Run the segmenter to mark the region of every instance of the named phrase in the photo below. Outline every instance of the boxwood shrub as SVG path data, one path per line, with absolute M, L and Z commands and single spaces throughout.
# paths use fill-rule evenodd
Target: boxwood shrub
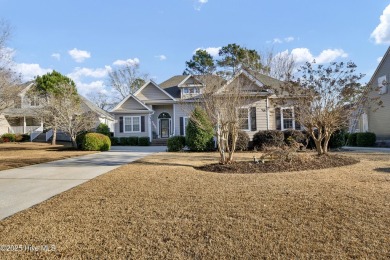
M 248 147 L 250 139 L 248 134 L 244 131 L 238 131 L 238 135 L 236 143 L 235 151 L 244 151 L 248 150 Z M 229 146 L 231 149 L 232 143 L 231 136 L 229 136 Z
M 283 130 L 284 140 L 286 144 L 290 144 L 289 143 L 288 139 L 291 138 L 298 143 L 304 144 L 306 147 L 308 140 L 307 134 L 301 131 L 297 130 L 285 130 L 284 132 Z
M 11 133 L 6 133 L 1 136 L 2 142 L 15 142 L 16 138 L 16 135 Z
M 256 133 L 253 137 L 253 145 L 255 149 L 259 149 L 261 150 L 265 148 L 267 146 L 273 146 L 280 147 L 284 145 L 284 135 L 282 131 L 276 130 L 261 130 Z
M 120 141 L 118 137 L 110 137 L 111 144 L 112 146 L 117 145 L 121 144 L 120 143 Z
M 82 144 L 82 148 L 83 150 L 94 151 L 107 151 L 109 150 L 111 146 L 111 142 L 108 136 L 98 133 L 87 133 L 84 138 Z
M 356 140 L 356 142 L 357 146 L 366 147 L 375 146 L 376 138 L 376 134 L 371 132 L 366 132 L 362 133 L 357 133 Z
M 352 146 L 357 146 L 357 133 L 350 133 L 348 137 L 347 144 L 347 145 Z
M 99 133 L 103 134 L 110 137 L 110 130 L 107 124 L 101 123 L 100 123 L 96 129 L 96 132 Z
M 148 146 L 150 145 L 150 141 L 149 137 L 139 137 L 138 140 L 138 145 L 141 146 Z
M 173 136 L 168 139 L 167 144 L 168 152 L 175 152 L 180 151 L 185 147 L 185 143 L 186 139 L 184 136 Z

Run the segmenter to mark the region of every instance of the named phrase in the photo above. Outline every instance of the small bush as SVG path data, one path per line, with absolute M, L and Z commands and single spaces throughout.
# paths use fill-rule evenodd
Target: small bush
M 82 131 L 84 132 L 80 132 L 76 137 L 76 142 L 78 149 L 82 149 L 83 139 L 84 141 L 85 135 L 89 132 L 87 131 Z
M 16 134 L 15 137 L 15 141 L 18 142 L 25 142 L 30 141 L 30 135 L 26 134 Z
M 16 135 L 11 133 L 6 133 L 1 136 L 2 142 L 15 142 L 16 138 Z
M 376 138 L 376 134 L 371 132 L 366 132 L 362 133 L 357 133 L 356 140 L 356 142 L 357 146 L 366 147 L 375 146 Z
M 138 140 L 138 145 L 141 146 L 148 146 L 150 145 L 150 141 L 149 137 L 139 137 Z
M 169 138 L 167 143 L 168 151 L 169 152 L 175 152 L 180 151 L 185 147 L 185 143 L 186 139 L 184 136 L 174 136 Z
M 105 123 L 100 123 L 96 129 L 96 132 L 99 133 L 103 134 L 110 137 L 110 130 L 108 126 L 109 125 L 103 124 Z
M 261 130 L 256 133 L 253 138 L 253 145 L 255 149 L 259 149 L 261 150 L 265 148 L 270 146 L 277 147 L 281 147 L 285 144 L 284 139 L 284 135 L 282 131 L 276 130 Z
M 307 134 L 301 131 L 297 130 L 287 130 L 283 131 L 284 136 L 284 140 L 286 144 L 292 143 L 291 142 L 292 140 L 305 146 L 308 144 L 308 139 Z
M 84 138 L 82 145 L 82 149 L 84 150 L 93 151 L 106 151 L 110 150 L 111 142 L 108 136 L 102 134 L 96 133 L 87 133 Z
M 238 135 L 236 144 L 235 151 L 246 151 L 248 148 L 249 143 L 250 139 L 248 135 L 245 131 L 238 131 Z M 230 150 L 232 145 L 231 135 L 229 137 L 229 144 Z
M 347 145 L 352 146 L 357 146 L 357 133 L 350 133 L 348 137 L 347 144 Z
M 120 141 L 118 137 L 110 137 L 111 145 L 115 146 L 113 145 L 119 145 L 120 143 Z
M 205 111 L 198 107 L 196 107 L 193 111 L 191 115 L 190 119 L 186 128 L 186 143 L 190 150 L 195 151 L 206 151 L 210 150 L 214 148 L 213 135 L 213 127 Z
M 342 129 L 338 130 L 337 130 L 332 134 L 328 144 L 329 148 L 336 149 L 334 148 L 339 148 L 345 145 L 345 131 Z
M 121 137 L 119 140 L 119 144 L 122 145 L 137 146 L 139 141 L 138 139 L 140 138 L 137 137 Z

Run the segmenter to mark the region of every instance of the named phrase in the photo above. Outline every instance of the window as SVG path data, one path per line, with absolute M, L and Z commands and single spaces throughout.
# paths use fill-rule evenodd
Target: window
M 379 94 L 382 95 L 387 93 L 387 86 L 386 75 L 385 75 L 383 76 L 382 76 L 378 78 L 378 82 Z
M 294 114 L 293 108 L 281 108 L 281 116 L 282 130 L 291 129 L 295 129 L 295 125 Z
M 199 88 L 195 87 L 187 87 L 183 88 L 183 93 L 186 94 L 198 94 L 200 93 Z
M 124 118 L 124 132 L 141 132 L 140 122 L 141 122 L 140 116 L 127 116 L 125 117 Z
M 188 124 L 189 120 L 189 118 L 187 117 L 183 117 L 183 127 L 184 137 L 186 134 L 186 128 Z
M 240 129 L 245 130 L 249 130 L 249 124 L 250 126 L 249 119 L 249 112 L 248 108 L 240 108 L 239 111 L 239 119 Z
M 39 106 L 39 98 L 35 96 L 34 96 L 30 98 L 31 100 L 31 101 L 30 105 L 33 106 Z

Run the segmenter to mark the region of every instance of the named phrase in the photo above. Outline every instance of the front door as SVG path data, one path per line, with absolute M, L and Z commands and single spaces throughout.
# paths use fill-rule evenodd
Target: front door
M 160 119 L 160 134 L 161 138 L 169 138 L 169 119 Z

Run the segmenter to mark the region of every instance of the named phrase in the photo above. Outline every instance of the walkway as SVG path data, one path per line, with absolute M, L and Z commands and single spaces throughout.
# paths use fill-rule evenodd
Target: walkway
M 111 151 L 92 154 L 41 164 L 1 171 L 0 172 L 0 220 L 48 199 L 71 188 L 81 184 L 121 166 L 154 153 L 165 151 L 166 147 L 162 146 L 158 147 L 152 146 L 147 147 L 112 147 Z
M 378 147 L 360 147 L 344 146 L 343 149 L 356 152 L 369 153 L 390 153 L 390 148 Z

